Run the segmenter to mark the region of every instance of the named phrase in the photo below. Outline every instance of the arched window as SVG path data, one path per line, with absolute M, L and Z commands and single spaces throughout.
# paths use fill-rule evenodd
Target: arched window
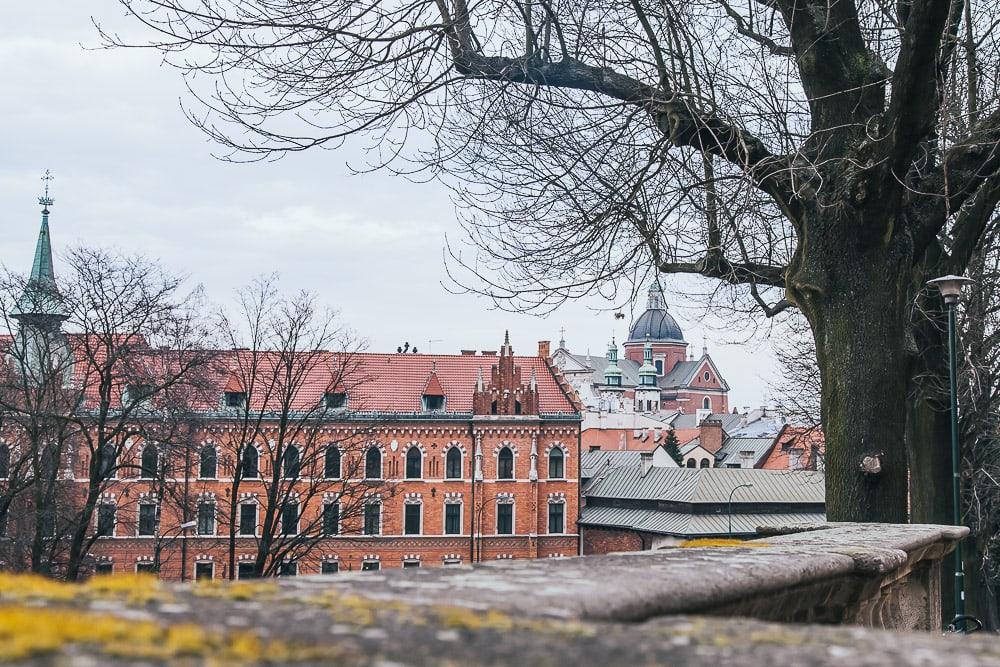
M 696 463 L 695 459 L 691 458 L 689 458 L 686 462 L 686 467 L 689 468 L 696 468 Z
M 0 444 L 0 478 L 8 478 L 10 471 L 10 447 L 6 444 Z
M 140 473 L 140 477 L 146 479 L 151 479 L 156 477 L 158 465 L 158 452 L 155 444 L 147 444 L 144 448 L 141 455 Z
M 294 445 L 289 445 L 285 450 L 282 457 L 284 476 L 288 478 L 297 478 L 300 473 L 300 455 L 298 447 Z
M 199 473 L 199 477 L 203 479 L 214 479 L 217 475 L 217 453 L 214 445 L 206 445 L 200 450 Z
M 245 447 L 242 459 L 242 477 L 245 479 L 259 478 L 259 454 L 255 447 L 249 445 Z
M 515 415 L 521 415 L 522 413 L 522 409 L 521 402 L 517 400 L 515 400 L 514 411 L 515 409 Z
M 98 472 L 100 477 L 109 477 L 114 476 L 116 463 L 116 454 L 114 445 L 110 443 L 106 443 L 100 447 L 98 457 L 99 461 L 98 466 Z
M 497 479 L 514 479 L 514 460 L 513 453 L 510 448 L 505 446 L 500 451 L 498 455 L 498 460 Z
M 341 453 L 338 445 L 334 444 L 329 444 L 325 452 L 324 465 L 324 477 L 328 479 L 339 479 L 341 476 Z
M 703 408 L 706 409 L 710 410 L 712 409 L 712 405 L 710 397 L 704 397 L 703 402 Z
M 705 458 L 701 460 L 700 465 L 701 468 L 709 468 L 710 466 L 710 460 L 707 458 Z
M 382 476 L 382 457 L 381 452 L 378 447 L 372 446 L 367 450 L 365 458 L 365 477 L 368 479 L 380 479 Z
M 420 479 L 422 476 L 422 454 L 420 450 L 417 446 L 411 446 L 408 450 L 406 455 L 405 476 L 408 479 Z
M 564 453 L 560 447 L 554 447 L 549 451 L 548 466 L 548 477 L 551 479 L 561 479 L 565 477 L 564 462 Z
M 457 479 L 462 477 L 462 453 L 458 446 L 453 446 L 448 451 L 446 458 L 446 478 L 453 479 Z

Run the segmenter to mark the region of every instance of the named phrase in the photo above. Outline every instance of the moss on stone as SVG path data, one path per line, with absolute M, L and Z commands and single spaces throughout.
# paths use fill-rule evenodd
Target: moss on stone
M 721 548 L 744 547 L 754 548 L 772 546 L 768 543 L 755 540 L 749 541 L 736 539 L 720 538 L 700 538 L 682 541 L 678 546 L 682 548 Z

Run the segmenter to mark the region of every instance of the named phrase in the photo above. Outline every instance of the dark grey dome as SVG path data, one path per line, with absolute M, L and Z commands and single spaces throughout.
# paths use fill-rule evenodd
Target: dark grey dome
M 628 342 L 643 342 L 648 339 L 652 342 L 672 341 L 684 342 L 682 330 L 674 318 L 664 309 L 648 309 L 636 320 L 630 331 Z

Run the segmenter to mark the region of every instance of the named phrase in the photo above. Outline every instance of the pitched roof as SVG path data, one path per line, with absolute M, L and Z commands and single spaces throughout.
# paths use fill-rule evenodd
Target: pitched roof
M 730 514 L 697 514 L 649 509 L 600 506 L 585 506 L 581 512 L 579 524 L 611 528 L 626 528 L 646 532 L 683 537 L 692 537 L 729 534 Z M 805 522 L 825 522 L 825 513 L 808 512 L 798 513 L 745 513 L 734 511 L 731 516 L 733 535 L 754 535 L 758 527 Z
M 775 441 L 775 437 L 749 438 L 727 437 L 721 448 L 716 454 L 716 460 L 720 462 L 731 463 L 735 461 L 741 461 L 743 452 L 750 452 L 755 466 L 761 462 L 770 453 Z
M 598 450 L 582 452 L 580 461 L 581 477 L 585 479 L 593 477 L 595 473 L 605 468 L 610 469 L 640 463 L 642 451 L 620 451 Z
M 610 469 L 593 480 L 585 491 L 586 498 L 610 498 L 634 500 L 667 501 L 681 503 L 726 503 L 734 487 L 752 483 L 751 487 L 741 489 L 738 500 L 743 503 L 825 503 L 824 477 L 822 472 L 748 469 L 705 468 L 651 468 L 643 474 L 642 465 L 629 465 Z
M 429 396 L 444 396 L 445 393 L 435 371 L 432 371 L 424 387 L 422 394 Z

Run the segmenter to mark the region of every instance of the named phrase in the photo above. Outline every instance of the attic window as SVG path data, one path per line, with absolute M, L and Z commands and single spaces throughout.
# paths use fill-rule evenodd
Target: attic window
M 709 372 L 707 371 L 705 371 L 703 375 L 703 378 L 705 382 L 710 381 L 711 376 Z
M 224 394 L 224 401 L 225 407 L 229 408 L 240 409 L 245 407 L 247 395 L 243 392 L 226 391 Z
M 654 363 L 656 369 L 656 373 L 659 377 L 663 375 L 664 362 L 663 359 L 657 359 Z
M 126 386 L 125 394 L 127 402 L 136 402 L 143 401 L 150 398 L 155 392 L 153 385 L 142 383 L 134 383 Z
M 342 409 L 347 407 L 347 394 L 343 392 L 329 392 L 324 395 L 324 404 L 327 409 Z
M 429 395 L 425 394 L 423 397 L 423 409 L 426 411 L 436 411 L 443 410 L 445 406 L 445 397 L 441 395 Z

